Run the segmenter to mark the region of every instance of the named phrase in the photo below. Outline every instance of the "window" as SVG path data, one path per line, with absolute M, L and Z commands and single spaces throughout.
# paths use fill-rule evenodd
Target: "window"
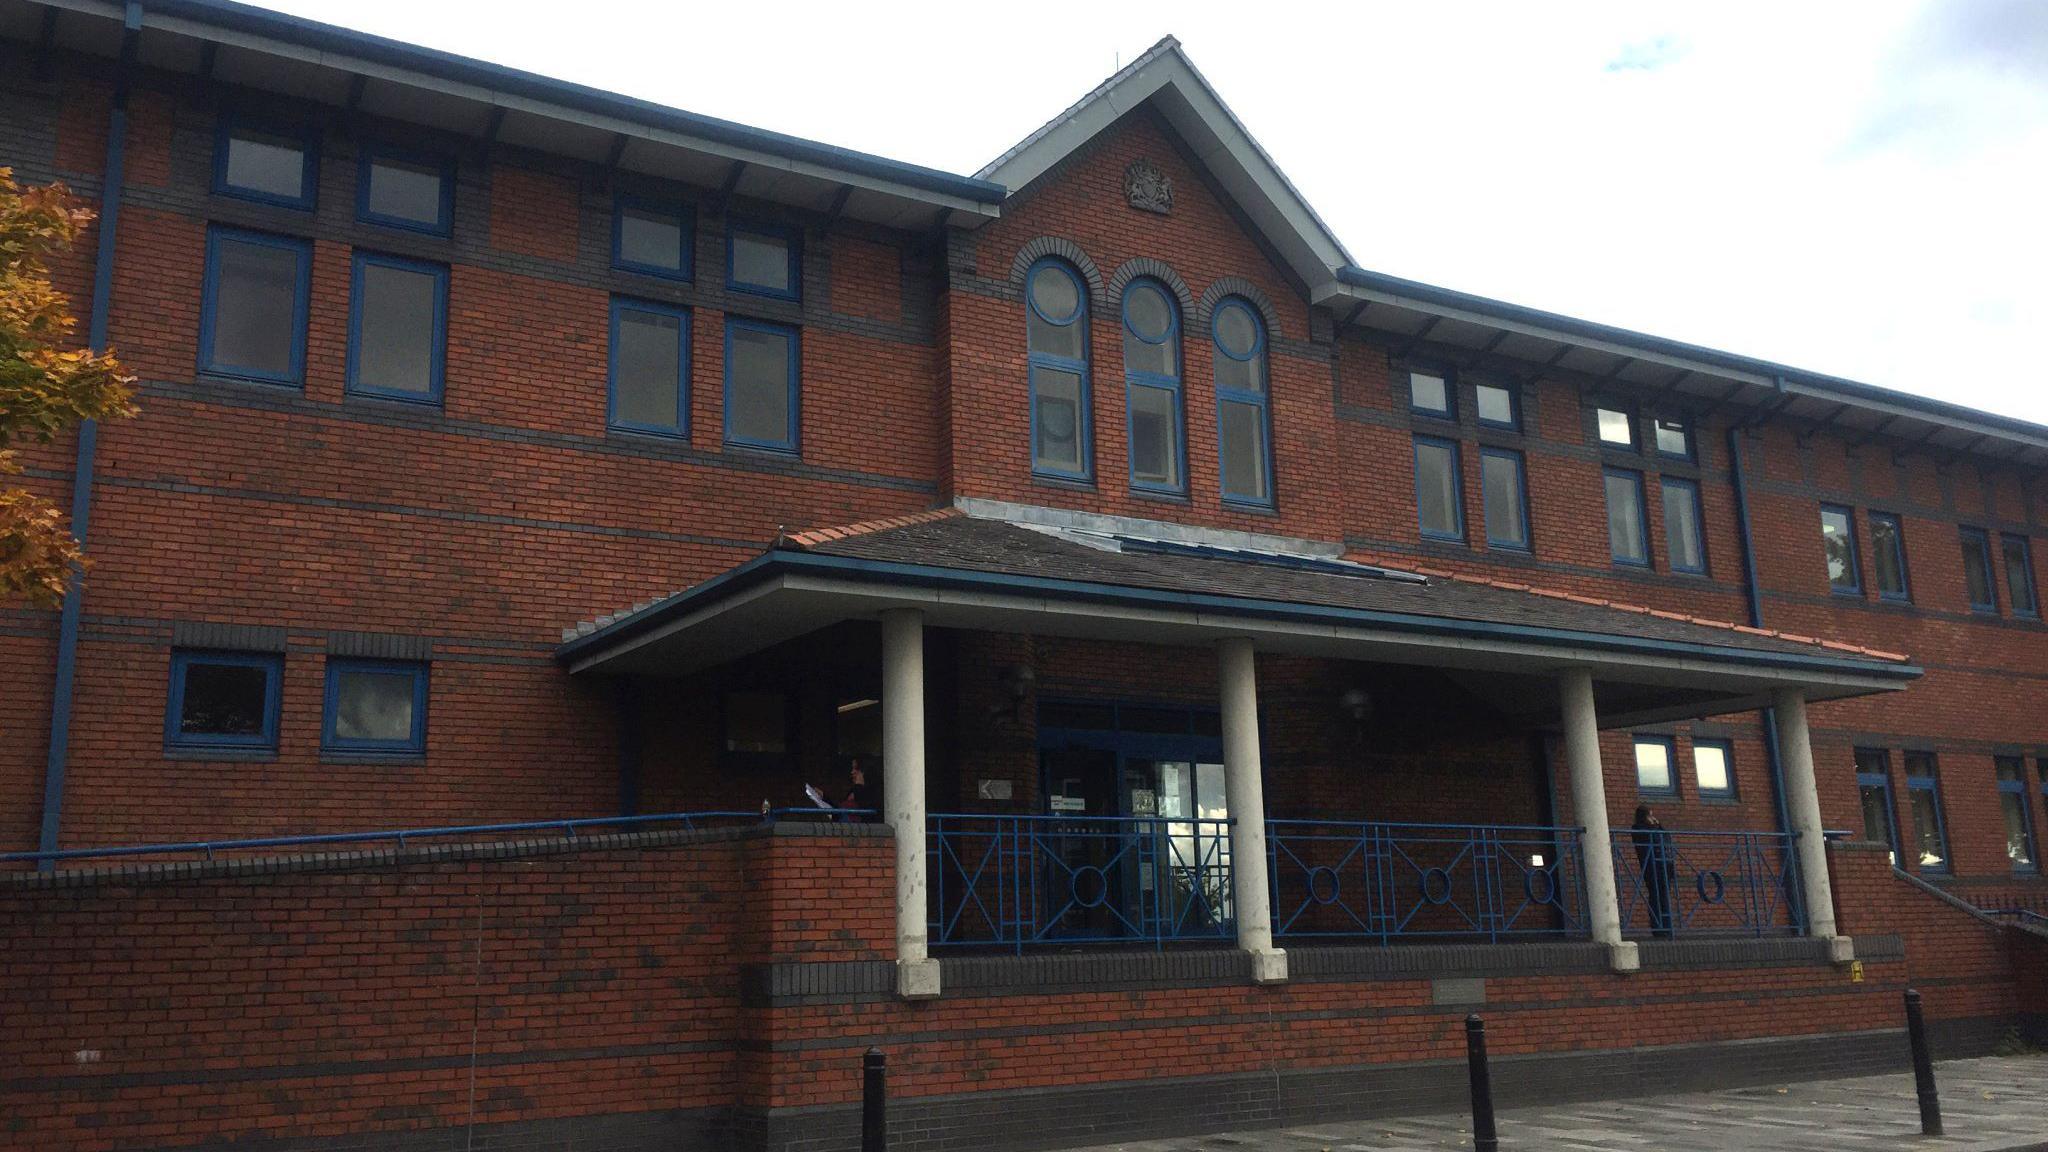
M 1453 413 L 1453 401 L 1451 387 L 1446 375 L 1421 371 L 1410 371 L 1409 377 L 1410 405 L 1415 412 L 1451 419 Z
M 799 233 L 793 228 L 735 223 L 728 227 L 727 289 L 792 300 L 800 296 L 800 252 Z
M 1475 386 L 1475 415 L 1481 425 L 1518 431 L 1520 425 L 1520 408 L 1518 393 L 1510 388 L 1481 383 Z
M 209 232 L 200 335 L 200 370 L 262 382 L 298 385 L 303 376 L 312 247 L 306 241 L 264 234 L 217 228 Z
M 1675 754 L 1675 742 L 1671 737 L 1638 735 L 1634 739 L 1634 750 L 1639 792 L 1648 795 L 1676 795 L 1678 791 L 1674 772 Z
M 1959 529 L 1963 565 L 1970 607 L 1974 610 L 1995 613 L 1997 609 L 1997 598 L 1992 569 L 1988 536 L 1984 530 L 1966 526 Z
M 1897 867 L 1899 846 L 1893 807 L 1888 754 L 1885 750 L 1858 748 L 1854 753 L 1862 818 L 1864 839 L 1869 842 L 1885 844 L 1889 849 L 1892 864 Z
M 1027 336 L 1034 473 L 1083 481 L 1091 476 L 1087 300 L 1084 283 L 1065 263 L 1043 259 L 1032 267 L 1027 278 Z
M 1161 283 L 1142 278 L 1128 285 L 1123 298 L 1124 354 L 1127 382 L 1128 436 L 1131 484 L 1137 488 L 1178 493 L 1184 489 L 1183 468 L 1180 318 L 1177 303 Z
M 678 437 L 688 434 L 689 312 L 669 306 L 615 298 L 611 305 L 608 422 L 613 428 Z
M 1490 547 L 1526 550 L 1530 547 L 1524 460 L 1521 453 L 1502 449 L 1481 448 L 1481 473 L 1486 539 Z
M 307 210 L 314 206 L 316 193 L 317 134 L 308 130 L 272 130 L 223 118 L 216 142 L 213 189 L 217 193 Z
M 2008 859 L 2015 872 L 2036 872 L 2038 866 L 2032 822 L 2026 788 L 2024 760 L 2017 756 L 1999 756 L 1994 758 L 1996 780 L 2004 823 Z
M 615 268 L 675 279 L 690 280 L 693 274 L 692 243 L 694 232 L 693 214 L 683 206 L 620 194 L 615 201 L 612 243 L 612 263 Z
M 219 749 L 275 749 L 277 742 L 282 657 L 276 654 L 199 651 L 173 652 L 166 718 L 166 746 L 174 748 Z
M 1653 440 L 1657 452 L 1662 455 L 1689 460 L 1693 458 L 1693 443 L 1690 423 L 1680 419 L 1665 417 L 1652 420 Z
M 1595 412 L 1598 438 L 1602 444 L 1634 449 L 1635 443 L 1633 418 L 1627 412 L 1611 408 L 1599 407 Z
M 1920 868 L 1925 871 L 1947 872 L 1951 870 L 1939 789 L 1936 756 L 1930 752 L 1906 752 L 1903 758 L 1915 844 Z
M 1458 446 L 1455 442 L 1420 436 L 1415 438 L 1415 477 L 1420 530 L 1423 538 L 1463 541 L 1464 532 Z
M 1689 480 L 1663 476 L 1660 481 L 1663 513 L 1667 536 L 1667 555 L 1671 570 L 1678 573 L 1703 574 L 1706 570 L 1702 533 L 1700 496 L 1697 484 Z
M 1902 523 L 1898 515 L 1872 511 L 1869 518 L 1877 592 L 1883 600 L 1910 601 L 1910 592 Z
M 2031 564 L 2029 540 L 2024 536 L 2002 533 L 2000 542 L 2008 595 L 2012 613 L 2019 616 L 2037 616 L 2039 613 Z
M 1692 742 L 1696 787 L 1699 796 L 1708 799 L 1728 799 L 1734 796 L 1732 744 L 1728 741 L 1696 739 Z
M 451 231 L 454 184 L 454 159 L 376 146 L 366 146 L 361 155 L 358 178 L 358 216 L 362 221 L 445 236 Z
M 422 662 L 329 658 L 327 668 L 322 745 L 324 751 L 411 754 L 423 753 L 427 699 L 428 670 Z
M 724 747 L 727 752 L 756 755 L 778 755 L 788 752 L 790 743 L 790 711 L 788 694 L 779 691 L 748 690 L 726 692 L 724 699 Z
M 1606 469 L 1604 475 L 1608 529 L 1612 559 L 1618 564 L 1647 567 L 1650 563 L 1641 473 L 1618 469 Z
M 1226 502 L 1263 505 L 1274 503 L 1265 336 L 1265 325 L 1248 302 L 1233 296 L 1222 301 L 1213 312 L 1211 328 L 1216 354 L 1212 358 L 1218 402 L 1218 429 L 1222 497 Z
M 727 443 L 791 452 L 798 451 L 799 411 L 799 333 L 792 327 L 728 316 L 726 328 L 725 367 L 725 439 Z
M 448 268 L 358 251 L 354 260 L 346 388 L 350 392 L 425 403 L 439 403 L 442 391 Z
M 1860 567 L 1855 540 L 1853 513 L 1849 508 L 1825 505 L 1821 508 L 1824 554 L 1830 586 L 1836 592 L 1848 594 L 1861 593 Z

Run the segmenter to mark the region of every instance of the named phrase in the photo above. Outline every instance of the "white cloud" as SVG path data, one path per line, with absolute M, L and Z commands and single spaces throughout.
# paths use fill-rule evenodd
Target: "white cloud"
M 1377 270 L 2048 422 L 2048 387 L 2031 339 L 2048 315 L 2048 229 L 2041 204 L 2048 152 L 2048 7 L 2035 0 L 1834 3 L 1362 4 L 1338 9 L 1203 3 L 1162 8 L 1024 9 L 921 2 L 876 9 L 842 5 L 726 6 L 587 0 L 569 20 L 558 6 L 380 0 L 273 0 L 292 12 L 951 171 L 973 172 L 1170 30 L 1363 264 Z

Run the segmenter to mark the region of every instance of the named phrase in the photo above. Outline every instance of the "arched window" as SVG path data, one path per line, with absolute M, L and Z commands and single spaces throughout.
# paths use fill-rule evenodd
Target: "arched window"
M 1231 297 L 1222 301 L 1213 312 L 1211 327 L 1215 347 L 1214 374 L 1218 405 L 1218 434 L 1222 498 L 1230 502 L 1269 505 L 1273 503 L 1268 383 L 1266 367 L 1266 333 L 1259 315 L 1243 298 Z
M 1178 493 L 1184 490 L 1183 418 L 1180 319 L 1177 303 L 1164 285 L 1154 279 L 1138 279 L 1129 284 L 1123 295 L 1124 355 L 1127 383 L 1128 439 L 1131 483 L 1133 487 Z
M 1031 402 L 1033 472 L 1070 479 L 1089 479 L 1092 468 L 1089 419 L 1087 294 L 1084 281 L 1065 263 L 1046 258 L 1032 265 L 1026 280 L 1028 361 Z

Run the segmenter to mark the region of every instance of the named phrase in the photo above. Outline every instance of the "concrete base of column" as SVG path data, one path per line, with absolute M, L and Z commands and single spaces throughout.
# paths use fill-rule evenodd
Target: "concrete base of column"
M 1609 969 L 1616 973 L 1629 973 L 1639 971 L 1641 966 L 1638 944 L 1633 941 L 1621 941 L 1607 945 Z
M 1829 960 L 1835 964 L 1847 964 L 1855 961 L 1855 951 L 1853 938 L 1845 936 L 1836 936 L 1828 938 Z
M 1252 976 L 1255 983 L 1263 985 L 1285 983 L 1288 979 L 1288 967 L 1286 951 L 1278 949 L 1254 950 L 1249 952 L 1252 962 Z
M 938 960 L 925 958 L 913 960 L 898 960 L 896 985 L 899 997 L 908 1000 L 936 999 L 941 994 L 941 969 Z

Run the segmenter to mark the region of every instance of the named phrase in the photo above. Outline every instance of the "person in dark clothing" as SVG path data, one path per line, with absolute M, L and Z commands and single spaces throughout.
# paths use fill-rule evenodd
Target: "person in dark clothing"
M 873 786 L 868 783 L 865 765 L 860 757 L 852 757 L 848 763 L 848 787 L 838 803 L 838 808 L 858 810 L 866 814 L 848 817 L 853 820 L 870 821 L 877 819 L 876 813 L 879 808 L 879 799 Z
M 1671 891 L 1675 864 L 1671 837 L 1647 805 L 1638 805 L 1632 827 L 1632 839 L 1640 870 L 1641 886 L 1654 937 L 1670 937 L 1673 933 Z

